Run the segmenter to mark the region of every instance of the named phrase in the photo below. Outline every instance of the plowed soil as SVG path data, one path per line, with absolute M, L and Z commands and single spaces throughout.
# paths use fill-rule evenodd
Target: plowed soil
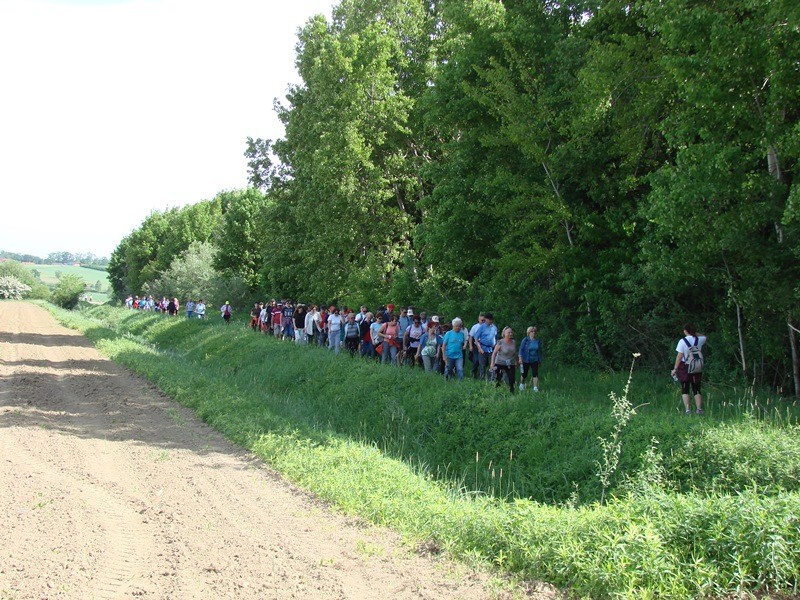
M 390 532 L 342 516 L 286 482 L 249 453 L 234 446 L 184 408 L 163 395 L 154 386 L 100 355 L 86 338 L 57 324 L 48 312 L 28 303 L 0 301 L 0 510 L 4 518 L 0 533 L 0 598 L 239 598 L 243 599 L 428 598 L 463 599 L 497 597 L 485 576 L 439 558 L 415 553 Z

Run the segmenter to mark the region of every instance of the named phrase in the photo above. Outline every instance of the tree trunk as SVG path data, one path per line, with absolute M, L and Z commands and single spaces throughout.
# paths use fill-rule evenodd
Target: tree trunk
M 798 329 L 792 325 L 792 318 L 790 314 L 787 321 L 791 351 L 794 388 L 795 397 L 800 398 L 800 354 L 798 351 L 797 337 Z
M 736 306 L 737 322 L 737 329 L 739 341 L 739 348 L 740 360 L 744 377 L 747 377 L 747 365 L 746 360 L 744 338 L 743 323 L 743 319 L 741 305 L 734 298 L 734 302 Z

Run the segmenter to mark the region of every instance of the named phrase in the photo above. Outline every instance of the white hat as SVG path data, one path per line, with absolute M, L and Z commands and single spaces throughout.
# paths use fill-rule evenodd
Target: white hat
M 431 321 L 436 322 L 434 323 L 439 323 L 439 317 L 435 315 L 431 317 Z
M 408 309 L 406 314 L 408 315 L 406 316 L 413 316 L 414 314 L 413 310 L 412 309 Z

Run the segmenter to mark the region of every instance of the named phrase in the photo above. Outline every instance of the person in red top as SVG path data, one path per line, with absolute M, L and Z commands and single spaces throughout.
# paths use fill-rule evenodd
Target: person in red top
M 323 347 L 327 347 L 327 322 L 329 311 L 323 307 L 320 311 L 319 330 L 317 340 L 319 346 Z
M 280 303 L 276 303 L 271 309 L 270 320 L 272 330 L 272 334 L 277 338 L 281 337 L 282 331 L 282 306 Z

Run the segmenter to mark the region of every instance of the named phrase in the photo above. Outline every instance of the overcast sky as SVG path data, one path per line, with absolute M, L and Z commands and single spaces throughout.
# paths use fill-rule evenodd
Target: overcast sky
M 334 0 L 71 0 L 0 0 L 0 250 L 44 256 L 53 251 L 84 252 L 105 256 L 152 211 L 212 198 L 218 191 L 246 186 L 245 137 L 281 137 L 283 130 L 272 109 L 274 97 L 284 98 L 288 84 L 299 82 L 294 66 L 297 29 L 318 12 L 329 18 Z

